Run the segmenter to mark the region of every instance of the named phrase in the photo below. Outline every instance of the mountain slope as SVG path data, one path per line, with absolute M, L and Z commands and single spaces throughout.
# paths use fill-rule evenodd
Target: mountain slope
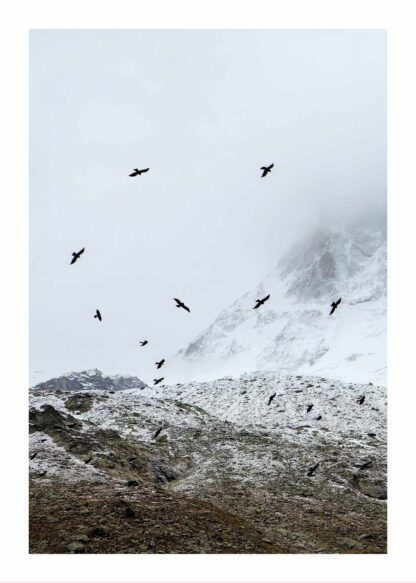
M 386 553 L 386 392 L 385 387 L 334 382 L 322 377 L 280 376 L 273 373 L 252 373 L 236 379 L 224 378 L 212 382 L 127 389 L 120 391 L 92 389 L 88 379 L 83 390 L 40 388 L 30 390 L 30 552 L 155 553 Z M 362 406 L 356 401 L 362 394 L 366 397 Z M 269 406 L 271 394 L 277 394 Z
M 177 377 L 185 380 L 214 378 L 226 374 L 237 374 L 257 370 L 324 375 L 349 381 L 386 383 L 386 228 L 358 226 L 341 229 L 323 229 L 310 238 L 295 246 L 279 263 L 276 269 L 263 280 L 254 291 L 245 294 L 219 315 L 215 321 L 179 354 L 176 364 Z M 343 300 L 335 313 L 329 317 L 330 304 L 341 296 Z M 255 300 L 271 293 L 270 300 L 254 311 Z

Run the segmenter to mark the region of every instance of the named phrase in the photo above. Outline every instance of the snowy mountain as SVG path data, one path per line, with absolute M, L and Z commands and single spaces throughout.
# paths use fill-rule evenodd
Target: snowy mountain
M 178 378 L 183 380 L 216 378 L 226 374 L 236 375 L 255 370 L 321 375 L 350 381 L 386 383 L 386 225 L 360 225 L 341 228 L 325 228 L 295 246 L 279 263 L 276 269 L 271 273 L 252 291 L 248 292 L 221 313 L 211 325 L 183 350 L 179 352 L 176 365 Z M 271 293 L 270 300 L 254 311 L 255 301 Z M 342 301 L 335 313 L 329 317 L 331 303 L 341 297 Z
M 97 390 L 106 391 L 117 391 L 129 389 L 142 389 L 147 385 L 137 377 L 117 375 L 105 376 L 99 369 L 91 369 L 80 372 L 71 372 L 66 374 L 35 385 L 32 390 L 49 390 L 54 391 L 58 390 L 69 391 Z

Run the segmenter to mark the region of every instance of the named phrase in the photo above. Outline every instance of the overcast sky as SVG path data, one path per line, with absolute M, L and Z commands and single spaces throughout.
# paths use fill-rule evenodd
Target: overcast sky
M 183 348 L 228 305 L 260 281 L 292 243 L 323 224 L 347 216 L 383 212 L 386 204 L 386 37 L 383 31 L 210 31 L 206 30 L 62 31 L 31 31 L 30 54 L 30 352 L 31 383 L 72 370 L 97 367 L 107 373 L 133 373 L 149 383 L 154 377 L 154 362 Z M 173 297 L 180 297 L 191 307 L 191 315 L 174 307 Z M 69 266 L 72 251 L 87 248 L 77 264 Z M 272 174 L 260 179 L 260 166 L 275 163 Z M 128 175 L 135 168 L 151 167 L 148 173 L 132 179 Z M 101 324 L 93 316 L 97 307 L 104 315 Z M 138 347 L 141 339 L 149 339 L 148 347 Z

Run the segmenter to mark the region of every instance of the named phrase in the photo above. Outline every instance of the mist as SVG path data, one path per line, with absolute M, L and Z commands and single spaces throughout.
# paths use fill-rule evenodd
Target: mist
M 33 30 L 30 36 L 30 361 L 31 383 L 69 371 L 95 367 L 107 373 L 135 374 L 147 382 L 153 378 L 154 362 L 174 354 L 209 324 L 221 310 L 258 283 L 295 241 L 328 223 L 384 218 L 386 210 L 386 32 L 373 30 L 104 30 Z M 191 314 L 175 308 L 173 297 L 181 298 L 191 309 Z M 77 263 L 70 267 L 71 253 L 85 247 L 86 251 Z M 260 167 L 274 162 L 272 173 L 261 179 Z M 149 173 L 130 179 L 133 168 L 150 168 Z M 104 321 L 93 320 L 96 307 L 100 309 Z M 139 340 L 148 339 L 149 345 L 140 349 Z

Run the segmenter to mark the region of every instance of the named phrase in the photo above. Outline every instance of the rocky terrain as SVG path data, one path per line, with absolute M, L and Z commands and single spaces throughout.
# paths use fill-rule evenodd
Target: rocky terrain
M 149 387 L 134 377 L 105 377 L 97 370 L 69 374 L 30 389 L 30 553 L 386 553 L 386 390 L 381 385 L 345 383 L 317 376 L 283 376 L 273 372 L 255 372 L 235 378 L 227 377 L 210 382 Z M 362 406 L 356 401 L 365 396 Z

